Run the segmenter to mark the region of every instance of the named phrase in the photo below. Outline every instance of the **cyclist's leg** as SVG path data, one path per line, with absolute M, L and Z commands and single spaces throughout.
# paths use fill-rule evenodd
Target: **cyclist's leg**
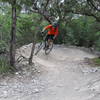
M 53 40 L 54 36 L 52 35 L 50 35 L 47 42 L 46 41 L 46 46 L 45 53 L 46 55 L 50 53 L 53 47 Z
M 54 35 L 50 35 L 49 39 L 48 40 L 48 44 L 49 46 L 53 44 L 53 41 Z
M 50 44 L 52 40 L 51 39 L 51 35 L 47 35 L 45 39 L 45 45 L 44 49 L 48 49 Z
M 49 48 L 49 46 L 53 44 L 53 41 L 54 35 L 47 35 L 45 39 L 45 48 Z

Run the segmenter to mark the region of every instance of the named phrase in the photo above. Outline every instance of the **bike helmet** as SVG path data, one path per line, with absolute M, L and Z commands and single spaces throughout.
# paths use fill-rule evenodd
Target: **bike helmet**
M 51 25 L 55 28 L 59 25 L 57 24 L 59 23 L 55 22 Z

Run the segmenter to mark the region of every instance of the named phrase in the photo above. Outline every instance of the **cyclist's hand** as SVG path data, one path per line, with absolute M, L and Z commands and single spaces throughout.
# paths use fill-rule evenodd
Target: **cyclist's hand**
M 40 32 L 43 34 L 44 32 L 45 31 Z
M 41 33 L 41 36 L 45 35 L 44 34 L 43 30 Z

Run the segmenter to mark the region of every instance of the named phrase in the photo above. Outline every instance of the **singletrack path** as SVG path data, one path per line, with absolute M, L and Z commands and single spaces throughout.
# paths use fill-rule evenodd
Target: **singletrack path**
M 1 80 L 0 83 L 0 100 L 100 100 L 100 72 L 99 68 L 88 65 L 89 64 L 85 62 L 85 59 L 89 58 L 93 58 L 96 56 L 95 55 L 88 53 L 75 47 L 74 47 L 54 46 L 53 50 L 49 55 L 45 55 L 43 51 L 40 51 L 38 55 L 34 57 L 33 61 L 35 62 L 36 66 L 35 66 L 38 71 L 34 74 L 34 66 L 30 68 L 26 67 L 23 69 L 25 69 L 23 73 L 19 74 L 18 72 L 15 76 L 11 77 L 5 77 L 7 78 Z M 28 57 L 30 53 L 31 44 L 20 48 L 21 53 L 25 56 Z M 25 72 L 26 70 L 26 74 Z

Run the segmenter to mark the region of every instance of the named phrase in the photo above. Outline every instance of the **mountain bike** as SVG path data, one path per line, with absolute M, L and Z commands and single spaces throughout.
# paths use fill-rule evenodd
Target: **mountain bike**
M 39 44 L 38 42 L 35 47 L 35 51 L 34 54 L 37 55 L 40 51 L 42 48 L 47 56 L 52 50 L 53 46 L 53 40 L 52 43 L 49 44 L 47 40 L 46 41 L 46 36 L 48 35 L 42 36 L 44 35 L 41 35 L 42 39 Z

